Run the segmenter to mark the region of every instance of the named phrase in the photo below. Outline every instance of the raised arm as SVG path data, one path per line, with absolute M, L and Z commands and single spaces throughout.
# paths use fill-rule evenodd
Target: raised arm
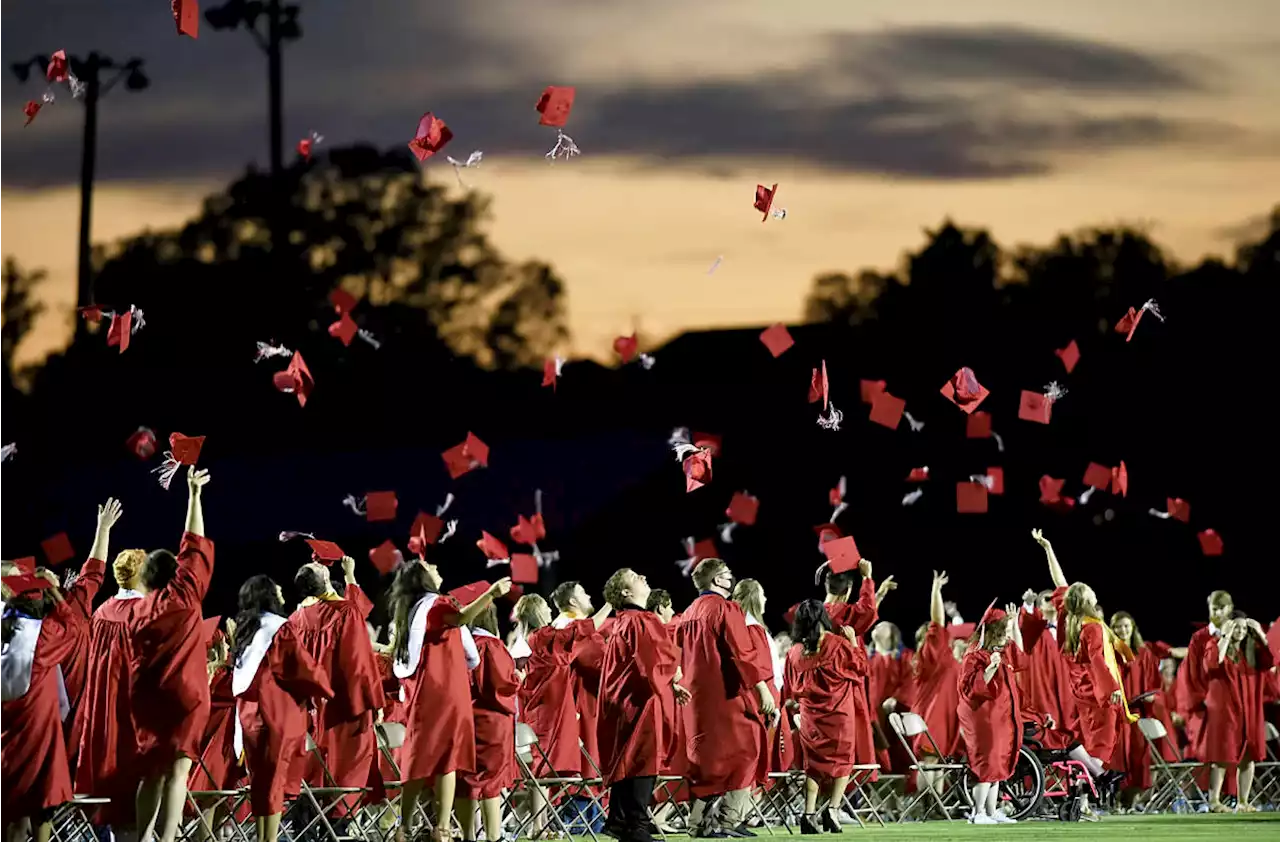
M 1013 603 L 1006 604 L 1006 613 L 1009 620 L 1011 639 L 1017 646 L 1019 650 L 1026 651 L 1021 629 L 1021 625 L 1018 621 L 1018 607 Z
M 949 581 L 945 571 L 941 572 L 934 571 L 931 591 L 930 610 L 930 622 L 939 626 L 945 626 L 946 622 L 944 603 L 942 597 L 942 587 Z
M 595 629 L 598 631 L 612 612 L 613 606 L 606 601 L 602 606 L 591 618 L 594 624 Z
M 880 585 L 875 594 L 876 607 L 878 608 L 887 594 L 897 588 L 897 584 L 894 580 L 894 576 L 890 575 Z
M 512 583 L 510 578 L 506 577 L 492 584 L 486 593 L 482 595 L 466 606 L 455 616 L 454 625 L 470 625 L 489 604 L 497 597 L 503 596 L 510 592 Z
M 185 532 L 205 538 L 205 529 L 202 505 L 202 489 L 209 481 L 209 474 L 207 470 L 196 470 L 194 466 L 189 469 L 188 476 L 188 484 L 189 492 L 185 528 Z
M 110 531 L 122 514 L 121 504 L 113 498 L 109 498 L 104 505 L 99 506 L 94 542 L 90 551 L 89 558 L 105 562 L 108 558 Z
M 1048 539 L 1044 537 L 1041 529 L 1032 529 L 1032 537 L 1045 551 L 1049 567 L 1050 575 L 1055 588 L 1067 588 L 1068 583 L 1051 544 Z

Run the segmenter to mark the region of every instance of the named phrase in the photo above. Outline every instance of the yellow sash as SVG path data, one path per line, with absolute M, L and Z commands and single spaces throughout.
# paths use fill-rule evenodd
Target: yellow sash
M 329 592 L 316 597 L 307 597 L 301 602 L 299 607 L 308 607 L 322 601 L 328 602 L 337 601 L 344 601 L 342 597 L 333 592 Z
M 1139 717 L 1131 713 L 1128 707 L 1126 695 L 1123 688 L 1123 677 L 1120 671 L 1113 642 L 1114 632 L 1104 623 L 1100 619 L 1092 617 L 1082 617 L 1082 624 L 1094 623 L 1101 626 L 1103 633 L 1103 656 L 1109 671 L 1121 689 L 1121 700 L 1126 720 L 1130 723 L 1138 722 Z

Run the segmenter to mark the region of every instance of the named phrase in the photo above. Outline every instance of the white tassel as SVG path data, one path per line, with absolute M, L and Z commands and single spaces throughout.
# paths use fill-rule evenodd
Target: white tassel
M 685 559 L 675 562 L 684 577 L 690 577 L 692 570 L 696 564 L 695 543 L 693 537 L 688 537 L 681 541 L 688 555 Z
M 1087 504 L 1092 495 L 1097 489 L 1094 487 L 1089 487 L 1079 495 L 1079 503 L 1082 505 Z
M 903 414 L 909 425 L 912 432 L 919 432 L 924 426 L 924 422 L 916 421 L 909 412 L 904 411 Z
M 375 351 L 381 348 L 381 342 L 375 338 L 371 332 L 365 329 L 358 329 L 357 334 L 362 340 L 371 346 Z
M 454 519 L 447 521 L 444 533 L 442 534 L 437 543 L 442 544 L 456 533 L 459 521 Z
M 131 334 L 137 333 L 141 328 L 145 327 L 145 321 L 143 311 L 134 305 L 130 305 L 131 323 Z
M 559 560 L 560 556 L 560 551 L 542 551 L 535 542 L 532 548 L 534 557 L 539 568 L 547 568 L 553 563 Z
M 988 475 L 970 475 L 969 480 L 970 482 L 983 485 L 989 490 L 994 487 L 994 479 Z
M 1160 321 L 1164 322 L 1165 320 L 1159 310 L 1157 303 L 1154 299 L 1149 299 L 1143 304 L 1141 309 L 1149 312 Z
M 717 257 L 707 272 L 708 275 L 712 275 L 721 264 L 723 260 L 723 255 Z
M 351 509 L 354 514 L 358 516 L 367 516 L 366 505 L 367 498 L 362 496 L 358 498 L 354 495 L 347 495 L 343 501 L 343 505 Z
M 829 522 L 834 524 L 839 516 L 848 508 L 848 504 L 842 499 L 840 503 L 835 507 L 831 516 Z
M 677 462 L 683 462 L 686 457 L 691 454 L 699 452 L 703 449 L 686 442 L 672 445 L 674 450 Z
M 650 355 L 641 353 L 638 357 L 638 360 L 641 366 L 646 370 L 650 370 L 656 361 L 654 357 Z
M 454 495 L 451 492 L 446 495 L 444 502 L 436 508 L 436 516 L 441 518 L 453 503 L 455 499 Z
M 834 404 L 830 404 L 827 413 L 818 415 L 817 424 L 824 429 L 835 431 L 840 431 L 840 424 L 843 419 L 843 413 L 834 406 Z
M 1163 511 L 1152 508 L 1147 512 L 1152 516 L 1166 520 L 1171 518 L 1172 514 L 1166 511 Z
M 486 569 L 488 569 L 503 565 L 509 565 L 511 560 L 509 558 L 495 559 L 487 559 L 486 564 Z
M 1051 381 L 1045 388 L 1044 397 L 1052 403 L 1056 402 L 1067 394 L 1068 390 L 1056 381 Z
M 291 357 L 293 352 L 282 345 L 274 345 L 260 341 L 256 343 L 257 345 L 257 354 L 254 362 L 257 363 L 272 357 Z
M 580 150 L 572 138 L 558 130 L 557 140 L 555 145 L 544 157 L 553 163 L 558 158 L 568 159 L 581 154 Z
M 466 187 L 460 175 L 461 169 L 466 168 L 478 167 L 482 161 L 483 155 L 482 151 L 476 150 L 471 153 L 465 161 L 460 161 L 450 156 L 446 156 L 446 160 L 454 167 L 455 173 L 460 187 L 465 188 Z
M 829 568 L 830 562 L 829 560 L 824 562 L 816 569 L 815 573 L 814 582 L 815 586 L 821 586 L 824 572 Z M 819 551 L 821 551 L 821 544 L 819 544 Z
M 667 443 L 673 447 L 680 444 L 689 444 L 691 441 L 691 436 L 689 428 L 675 428 L 672 432 Z
M 311 533 L 292 531 L 281 531 L 278 536 L 278 540 L 281 542 L 286 542 L 298 538 L 315 539 L 315 535 Z
M 542 489 L 535 489 L 535 513 L 541 516 L 543 512 L 542 505 Z
M 157 474 L 159 483 L 164 490 L 169 490 L 172 480 L 181 466 L 174 457 L 171 451 L 166 451 L 164 455 L 164 460 L 161 465 L 151 471 L 152 473 Z
M 15 456 L 17 451 L 17 447 L 16 442 L 4 445 L 0 452 L 0 462 L 7 462 Z
M 1004 443 L 1002 437 L 998 433 L 993 430 L 991 434 L 994 439 L 995 439 L 997 446 L 999 452 L 1003 453 L 1005 449 Z
M 772 217 L 779 220 L 784 220 L 787 216 L 787 208 L 782 208 L 780 209 L 773 209 L 771 212 Z
M 735 522 L 728 522 L 719 527 L 721 539 L 723 543 L 732 544 L 733 542 L 732 535 L 738 524 Z
M 902 505 L 905 506 L 914 505 L 922 496 L 925 490 L 921 489 L 917 489 L 905 495 L 902 500 Z

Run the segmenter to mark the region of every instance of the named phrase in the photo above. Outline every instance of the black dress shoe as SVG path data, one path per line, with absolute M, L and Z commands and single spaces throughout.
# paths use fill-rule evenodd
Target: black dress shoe
M 814 821 L 813 815 L 804 815 L 800 818 L 799 827 L 802 835 L 820 835 L 824 832 Z
M 833 817 L 831 809 L 821 811 L 821 821 L 823 829 L 828 833 L 841 833 L 841 824 Z
M 735 828 L 725 831 L 731 836 L 735 838 L 755 838 L 757 835 L 747 827 L 744 822 Z

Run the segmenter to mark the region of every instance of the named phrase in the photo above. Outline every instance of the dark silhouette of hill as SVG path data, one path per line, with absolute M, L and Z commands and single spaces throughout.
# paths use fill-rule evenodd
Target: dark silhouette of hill
M 1054 539 L 1069 575 L 1093 582 L 1106 608 L 1134 610 L 1148 636 L 1181 641 L 1212 587 L 1232 588 L 1241 607 L 1269 620 L 1278 578 L 1269 563 L 1274 452 L 1267 363 L 1280 274 L 1280 209 L 1266 238 L 1242 248 L 1233 262 L 1180 267 L 1137 230 L 1092 231 L 1039 247 L 1001 248 L 989 234 L 945 223 L 894 272 L 818 277 L 793 349 L 775 361 L 760 344 L 757 329 L 689 333 L 656 350 L 653 369 L 569 361 L 556 390 L 541 387 L 541 362 L 566 335 L 563 285 L 548 265 L 507 263 L 483 236 L 484 201 L 473 195 L 455 201 L 420 180 L 408 157 L 356 147 L 289 170 L 288 237 L 270 241 L 268 177 L 252 173 L 206 201 L 202 215 L 180 231 L 151 232 L 100 250 L 96 298 L 108 307 L 140 306 L 148 322 L 124 355 L 106 346 L 103 329 L 48 361 L 19 393 L 5 374 L 5 441 L 19 441 L 19 457 L 5 465 L 4 553 L 9 557 L 33 553 L 42 537 L 67 528 L 79 550 L 88 547 L 91 507 L 108 493 L 126 501 L 117 546 L 173 545 L 181 523 L 182 490 L 165 493 L 123 444 L 137 426 L 209 436 L 200 463 L 215 473 L 207 498 L 209 531 L 218 543 L 218 572 L 206 613 L 226 613 L 243 578 L 267 570 L 287 585 L 306 548 L 275 540 L 281 530 L 313 531 L 346 547 L 373 585 L 365 553 L 389 536 L 403 547 L 412 517 L 455 492 L 460 534 L 432 552 L 453 585 L 490 575 L 473 543 L 483 528 L 502 538 L 543 489 L 549 535 L 544 547 L 564 554 L 539 587 L 578 577 L 594 591 L 620 565 L 634 566 L 687 602 L 693 587 L 679 578 L 680 538 L 714 536 L 732 492 L 745 489 L 761 498 L 760 520 L 721 549 L 739 577 L 760 577 L 771 596 L 771 620 L 811 590 L 819 557 L 811 527 L 830 515 L 826 491 L 847 474 L 850 508 L 840 520 L 883 576 L 893 573 L 902 584 L 883 609 L 909 633 L 925 615 L 931 568 L 951 571 L 951 593 L 972 616 L 996 595 L 1007 601 L 1047 582 L 1041 553 L 1026 533 L 1039 525 Z M 1037 501 L 1041 474 L 1064 478 L 1076 497 L 1086 464 L 1124 459 L 1132 479 L 1127 499 L 1100 492 L 1068 515 L 1052 514 Z M 993 393 L 986 403 L 1007 448 L 964 437 L 964 417 L 937 390 L 963 364 Z M 689 495 L 665 439 L 676 425 L 724 437 L 711 485 Z M 256 342 L 271 340 L 304 353 L 317 385 L 305 408 L 270 383 L 286 360 L 253 361 Z M 925 429 L 892 431 L 867 423 L 858 379 L 884 379 Z M 1005 468 L 1006 488 L 985 516 L 955 514 L 954 483 L 994 465 Z M 5 360 L 30 319 L 32 277 L 15 267 L 5 273 Z M 339 284 L 361 298 L 354 318 L 383 344 L 343 344 L 326 333 L 335 316 L 326 296 Z M 470 431 L 492 446 L 491 466 L 450 482 L 439 454 Z M 401 506 L 395 524 L 368 524 L 341 506 L 344 495 L 395 488 Z M 840 432 L 822 431 L 806 398 L 811 369 L 827 360 L 833 403 L 846 414 Z M 1016 419 L 1019 390 L 1040 390 L 1053 379 L 1068 386 L 1048 428 Z M 1167 322 L 1144 318 L 1131 344 L 1111 329 L 1122 313 L 1155 297 Z M 1192 502 L 1191 526 L 1148 516 L 1168 495 Z M 918 504 L 902 507 L 908 470 L 927 464 L 933 474 Z M 1222 533 L 1228 551 L 1220 560 L 1201 557 L 1194 533 L 1208 526 Z M 1075 338 L 1083 359 L 1070 376 L 1052 352 Z

